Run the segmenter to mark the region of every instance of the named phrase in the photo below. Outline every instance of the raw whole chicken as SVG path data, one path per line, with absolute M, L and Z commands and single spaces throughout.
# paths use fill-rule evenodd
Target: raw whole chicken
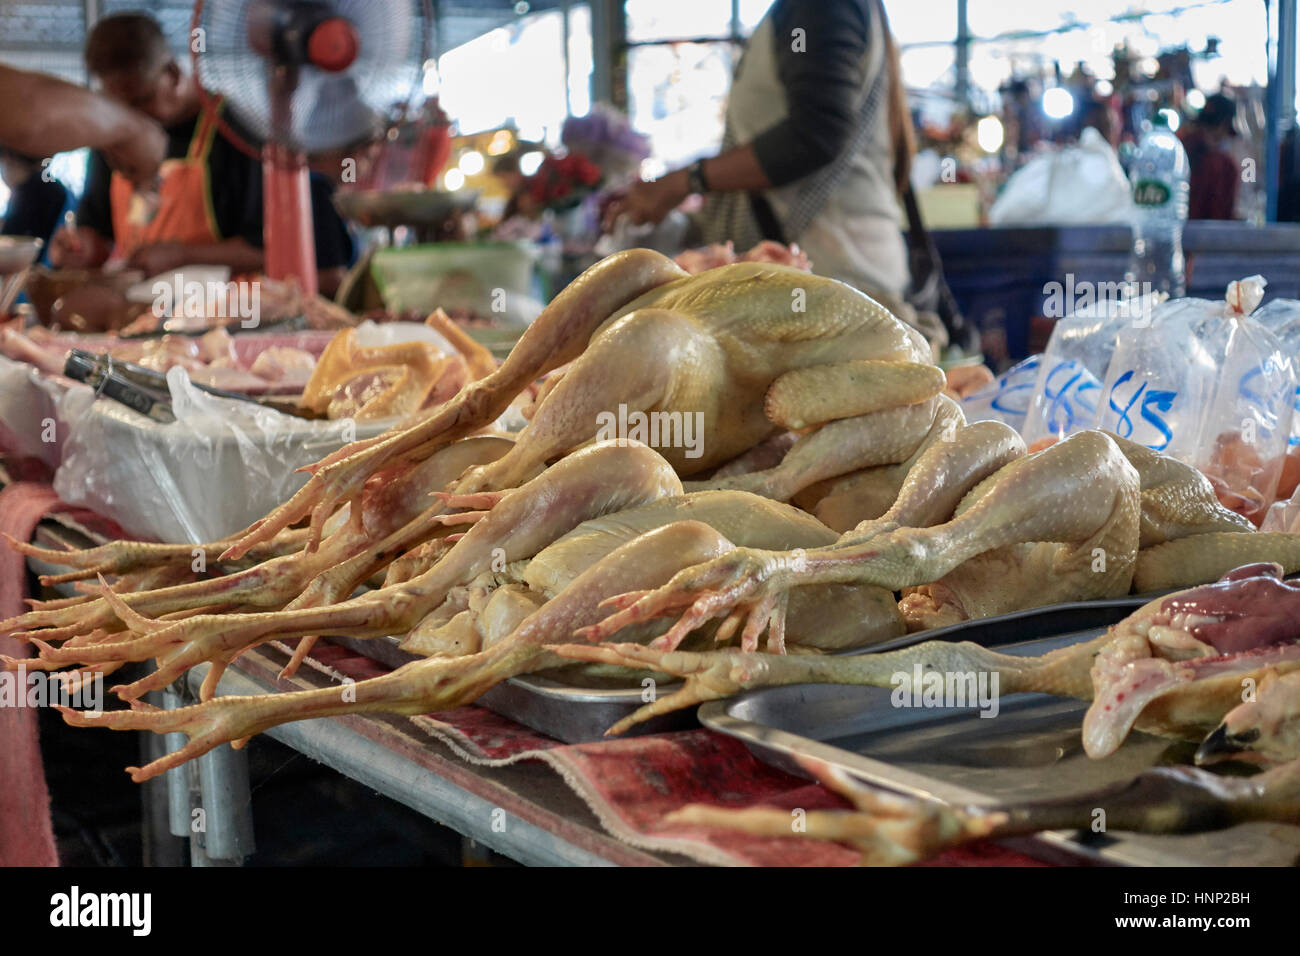
M 285 721 L 350 712 L 421 713 L 464 704 L 507 676 L 560 663 L 548 646 L 627 634 L 666 650 L 685 642 L 735 642 L 748 654 L 764 635 L 777 660 L 828 660 L 824 652 L 868 645 L 903 632 L 1039 604 L 1199 583 L 1247 561 L 1276 560 L 1291 570 L 1300 565 L 1300 537 L 1262 534 L 1220 505 L 1199 472 L 1113 436 L 1086 431 L 1031 457 L 1014 431 L 994 421 L 967 425 L 921 337 L 868 298 L 840 283 L 763 263 L 735 263 L 692 277 L 658 254 L 636 249 L 601 261 L 556 297 L 498 368 L 464 353 L 475 381 L 404 426 L 346 447 L 317 464 L 305 489 L 241 535 L 200 546 L 215 577 L 187 581 L 192 549 L 120 542 L 84 552 L 51 552 L 14 542 L 19 551 L 72 568 L 61 580 L 117 576 L 79 597 L 48 603 L 0 626 L 25 629 L 40 652 L 27 668 L 105 670 L 156 657 L 158 671 L 116 691 L 133 702 L 201 662 L 213 662 L 197 706 L 164 713 L 143 709 L 67 719 L 105 727 L 187 733 L 189 745 L 133 773 L 143 780 L 228 740 L 238 740 Z M 333 690 L 212 700 L 222 669 L 245 649 L 272 639 L 300 639 L 291 670 L 321 633 L 366 638 L 402 634 L 406 648 L 429 657 L 357 686 L 354 700 Z M 529 423 L 513 442 L 482 433 L 541 376 L 563 367 L 541 392 Z M 654 449 L 629 434 L 602 435 L 610 421 L 638 429 L 653 414 L 662 427 Z M 840 535 L 819 518 L 834 514 L 848 531 Z

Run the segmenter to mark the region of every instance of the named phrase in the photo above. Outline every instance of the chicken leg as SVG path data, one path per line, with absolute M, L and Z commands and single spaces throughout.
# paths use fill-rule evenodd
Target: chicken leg
M 432 569 L 402 584 L 377 590 L 335 605 L 264 613 L 200 615 L 172 623 L 144 619 L 111 593 L 105 595 L 119 615 L 139 635 L 123 642 L 59 649 L 37 641 L 42 660 L 72 663 L 142 659 L 163 655 L 155 672 L 129 686 L 113 689 L 128 700 L 168 684 L 190 667 L 207 660 L 227 659 L 246 648 L 271 639 L 324 633 L 366 638 L 406 632 L 443 601 L 452 588 L 468 582 L 497 563 L 529 557 L 585 519 L 679 492 L 681 483 L 666 462 L 646 446 L 602 443 L 568 457 L 527 485 L 502 498 Z
M 605 640 L 626 624 L 687 609 L 659 645 L 671 649 L 697 626 L 717 616 L 770 614 L 773 600 L 795 583 L 863 583 L 894 589 L 937 582 L 972 559 L 993 551 L 996 564 L 975 565 L 980 572 L 945 581 L 941 599 L 971 618 L 1073 598 L 1127 594 L 1131 583 L 1139 521 L 1137 474 L 1112 440 L 1098 432 L 1082 432 L 1038 454 L 1010 462 L 969 494 L 976 502 L 948 522 L 929 528 L 900 528 L 880 535 L 870 530 L 860 542 L 852 532 L 834 546 L 793 555 L 740 549 L 699 568 L 691 568 L 652 594 L 629 594 L 615 601 L 620 612 L 605 619 L 587 639 Z
M 1084 830 L 1095 822 L 1098 809 L 1104 810 L 1108 830 L 1166 834 L 1207 832 L 1261 819 L 1289 823 L 1300 821 L 1300 759 L 1249 778 L 1221 777 L 1192 767 L 1162 767 L 1146 771 L 1129 781 L 1098 791 L 1048 801 L 1003 803 L 993 806 L 956 806 L 933 800 L 906 797 L 878 790 L 823 762 L 804 757 L 799 761 L 815 779 L 850 802 L 853 810 L 810 811 L 804 816 L 802 838 L 844 843 L 861 853 L 861 865 L 896 866 L 918 862 L 945 850 L 977 839 L 1000 839 L 1052 830 Z M 757 808 L 738 810 L 692 804 L 665 817 L 666 824 L 720 828 L 761 836 L 792 836 L 791 816 L 788 810 Z

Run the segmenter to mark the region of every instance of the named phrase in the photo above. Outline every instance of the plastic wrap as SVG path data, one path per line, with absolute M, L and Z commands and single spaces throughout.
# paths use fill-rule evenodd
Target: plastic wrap
M 1273 532 L 1300 533 L 1300 492 L 1296 492 L 1289 498 L 1277 501 L 1269 507 L 1260 528 L 1261 532 Z
M 1012 175 L 990 209 L 989 220 L 992 225 L 1038 225 L 1095 224 L 1130 221 L 1132 216 L 1131 189 L 1115 152 L 1096 130 L 1090 127 L 1084 129 L 1077 145 L 1043 153 L 1032 158 Z
M 67 390 L 83 390 L 88 397 L 90 391 L 87 387 L 63 378 L 46 375 L 31 365 L 0 356 L 0 450 L 16 457 L 38 458 L 53 469 L 60 464 L 63 441 L 69 430 L 64 422 L 59 419 L 58 404 Z
M 133 536 L 173 543 L 201 542 L 219 539 L 246 527 L 292 495 L 308 478 L 294 470 L 317 461 L 349 441 L 379 433 L 389 423 L 302 420 L 252 403 L 215 397 L 194 389 L 183 369 L 173 368 L 166 374 L 176 421 L 166 425 L 150 420 L 114 401 L 94 398 L 89 388 L 69 391 L 58 402 L 58 417 L 70 424 L 53 487 L 64 501 L 85 506 L 114 519 Z
M 1300 300 L 1276 299 L 1261 307 L 1251 317 L 1275 334 L 1281 341 L 1286 354 L 1295 362 L 1300 362 Z M 1300 486 L 1300 384 L 1298 384 L 1293 405 L 1291 431 L 1286 458 L 1277 491 L 1278 499 L 1290 499 Z M 1295 370 L 1300 381 L 1300 366 Z

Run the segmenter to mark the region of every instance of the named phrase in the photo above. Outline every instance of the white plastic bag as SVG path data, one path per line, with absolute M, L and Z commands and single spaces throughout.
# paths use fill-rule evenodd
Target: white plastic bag
M 58 466 L 61 456 L 62 441 L 68 430 L 58 417 L 57 408 L 60 397 L 69 389 L 82 390 L 88 395 L 89 387 L 61 378 L 56 379 L 43 373 L 31 365 L 0 356 L 0 450 L 16 456 L 40 459 L 52 469 Z
M 990 209 L 989 220 L 992 225 L 1095 224 L 1130 221 L 1133 212 L 1130 187 L 1115 152 L 1094 128 L 1084 128 L 1077 145 L 1046 152 L 1032 158 L 1011 176 Z
M 174 366 L 167 375 L 176 421 L 165 425 L 155 422 L 110 399 L 95 399 L 89 389 L 71 391 L 60 400 L 59 417 L 70 424 L 54 486 L 62 500 L 86 506 L 117 521 L 130 535 L 170 543 L 195 543 L 217 540 L 242 529 L 287 499 L 308 479 L 294 470 L 319 460 L 351 440 L 379 433 L 384 427 L 341 421 L 306 421 L 252 403 L 216 397 L 194 389 L 183 369 Z

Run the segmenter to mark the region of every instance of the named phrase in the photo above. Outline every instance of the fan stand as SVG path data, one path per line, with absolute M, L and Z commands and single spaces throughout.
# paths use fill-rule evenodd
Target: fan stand
M 305 155 L 285 145 L 289 140 L 292 96 L 297 86 L 297 67 L 278 63 L 268 68 L 268 81 L 274 136 L 262 149 L 263 193 L 264 197 L 263 228 L 266 274 L 274 280 L 294 280 L 306 296 L 317 294 L 318 285 L 309 177 Z

